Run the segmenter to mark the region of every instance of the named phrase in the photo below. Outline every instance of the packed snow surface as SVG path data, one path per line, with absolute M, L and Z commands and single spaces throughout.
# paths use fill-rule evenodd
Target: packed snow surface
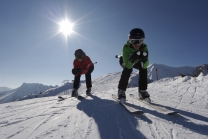
M 0 139 L 41 139 L 45 138 L 60 139 L 141 139 L 145 138 L 150 139 L 204 139 L 208 139 L 208 75 L 205 76 L 202 74 L 197 77 L 186 76 L 181 78 L 180 76 L 161 79 L 148 84 L 148 91 L 150 94 L 153 103 L 171 110 L 178 111 L 180 114 L 170 115 L 166 115 L 162 114 L 134 99 L 133 99 L 127 95 L 131 93 L 137 95 L 138 89 L 137 87 L 128 88 L 126 93 L 128 101 L 134 109 L 144 110 L 144 115 L 134 115 L 125 110 L 121 105 L 114 101 L 111 97 L 112 94 L 117 94 L 117 88 L 121 73 L 110 73 L 112 74 L 107 74 L 93 80 L 93 87 L 92 89 L 93 95 L 80 101 L 75 98 L 69 98 L 59 102 L 56 96 L 45 97 L 12 102 L 8 103 L 0 104 Z M 85 96 L 86 86 L 82 82 L 79 92 L 80 95 Z M 132 77 L 129 83 L 133 83 L 137 82 L 137 78 Z M 63 95 L 63 97 L 69 97 L 69 95 Z

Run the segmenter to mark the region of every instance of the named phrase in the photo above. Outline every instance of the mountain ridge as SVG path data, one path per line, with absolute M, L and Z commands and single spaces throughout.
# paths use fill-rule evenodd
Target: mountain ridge
M 0 103 L 4 103 L 8 102 L 17 101 L 34 98 L 41 97 L 60 95 L 66 95 L 71 93 L 71 89 L 73 89 L 73 82 L 67 82 L 61 86 L 49 86 L 38 83 L 24 83 L 19 87 L 15 89 L 1 93 L 0 96 Z M 185 66 L 179 67 L 172 67 L 161 64 L 150 64 L 148 67 L 148 81 L 149 83 L 166 78 L 173 78 L 179 76 L 183 76 L 181 77 L 187 76 L 196 77 L 200 75 L 200 74 L 207 75 L 208 65 L 208 64 L 204 64 L 196 67 Z M 113 73 L 109 73 L 96 78 L 92 80 L 92 84 L 102 82 L 102 86 L 103 86 L 104 86 L 110 82 L 112 86 L 116 89 L 119 81 L 120 80 L 121 72 L 115 72 Z M 138 71 L 136 71 L 131 74 L 128 87 L 137 87 L 138 85 Z M 85 81 L 81 81 L 81 88 L 85 87 Z M 106 86 L 105 90 L 111 89 L 111 87 L 107 86 Z M 93 86 L 93 88 L 97 88 L 101 87 L 100 85 L 96 86 Z M 157 68 L 157 73 L 156 71 Z

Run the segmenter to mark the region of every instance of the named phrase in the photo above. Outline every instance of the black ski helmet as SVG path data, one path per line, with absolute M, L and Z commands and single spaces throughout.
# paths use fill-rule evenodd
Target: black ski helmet
M 83 59 L 85 56 L 86 55 L 82 49 L 77 49 L 74 54 L 77 60 L 78 59 Z
M 145 34 L 143 30 L 139 28 L 135 28 L 131 30 L 129 34 L 129 39 L 138 39 L 145 38 Z

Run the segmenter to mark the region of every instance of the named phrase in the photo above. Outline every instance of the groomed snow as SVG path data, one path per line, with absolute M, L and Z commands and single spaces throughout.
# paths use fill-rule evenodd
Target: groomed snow
M 0 139 L 41 139 L 45 138 L 60 139 L 140 139 L 144 138 L 153 139 L 197 139 L 208 139 L 208 75 L 204 76 L 202 74 L 195 78 L 187 76 L 183 77 L 164 78 L 158 81 L 153 82 L 148 85 L 148 92 L 150 93 L 152 101 L 158 105 L 180 112 L 180 114 L 174 115 L 165 115 L 157 112 L 153 109 L 146 106 L 128 97 L 129 93 L 137 94 L 137 87 L 127 88 L 127 97 L 129 103 L 132 103 L 133 108 L 144 110 L 145 115 L 133 115 L 127 112 L 121 105 L 117 103 L 111 98 L 111 94 L 117 94 L 117 88 L 120 77 L 120 73 L 111 73 L 100 77 L 93 80 L 93 96 L 80 101 L 74 98 L 70 98 L 63 101 L 58 101 L 57 96 L 39 98 L 0 104 Z M 85 84 L 82 83 L 79 93 L 84 96 L 85 94 Z M 132 82 L 136 82 L 137 78 L 132 78 Z

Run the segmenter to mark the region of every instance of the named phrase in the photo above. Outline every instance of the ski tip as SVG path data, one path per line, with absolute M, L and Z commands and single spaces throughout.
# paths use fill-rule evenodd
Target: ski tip
M 133 111 L 135 112 L 130 112 L 137 115 L 143 115 L 145 113 L 142 111 Z
M 168 115 L 180 114 L 178 113 L 180 112 L 173 111 L 171 112 L 165 113 Z

